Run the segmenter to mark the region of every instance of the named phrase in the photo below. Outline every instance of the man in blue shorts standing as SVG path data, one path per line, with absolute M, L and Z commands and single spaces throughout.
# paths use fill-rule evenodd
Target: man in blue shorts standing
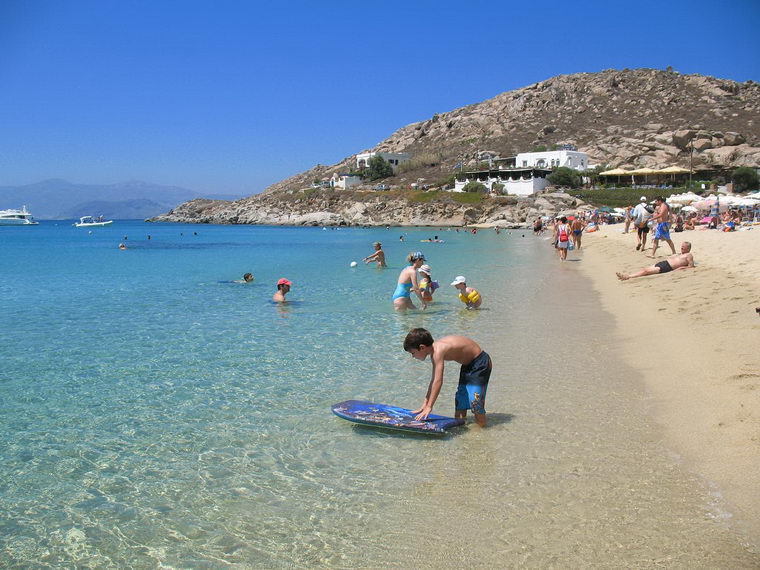
M 423 328 L 415 328 L 410 331 L 404 341 L 404 349 L 417 359 L 422 361 L 430 355 L 432 364 L 432 376 L 424 402 L 420 408 L 412 412 L 417 420 L 428 419 L 442 386 L 445 361 L 455 361 L 462 365 L 460 370 L 459 383 L 455 398 L 455 418 L 466 418 L 467 410 L 472 410 L 477 424 L 482 427 L 486 426 L 485 398 L 492 369 L 492 363 L 489 355 L 473 340 L 463 336 L 453 335 L 443 337 L 435 342 L 430 332 Z
M 668 205 L 663 197 L 657 197 L 655 200 L 656 207 L 652 219 L 656 226 L 653 243 L 652 257 L 654 258 L 661 238 L 668 243 L 671 248 L 673 256 L 676 254 L 675 246 L 670 237 L 669 231 L 670 223 L 670 211 Z

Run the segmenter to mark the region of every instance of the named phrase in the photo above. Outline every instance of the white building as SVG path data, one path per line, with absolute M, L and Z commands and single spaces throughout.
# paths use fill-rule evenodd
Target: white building
M 529 196 L 546 188 L 549 184 L 547 177 L 552 171 L 548 169 L 536 168 L 517 168 L 513 169 L 493 169 L 465 172 L 456 178 L 454 192 L 463 192 L 464 187 L 468 182 L 475 181 L 484 185 L 489 192 L 498 192 L 504 194 L 523 196 Z M 497 184 L 502 185 L 504 189 L 498 190 Z
M 588 154 L 573 150 L 555 150 L 551 151 L 520 153 L 516 155 L 516 162 L 515 166 L 518 168 L 548 168 L 567 167 L 582 171 L 590 168 Z
M 357 168 L 362 169 L 369 166 L 369 160 L 376 155 L 381 157 L 390 164 L 395 172 L 399 164 L 402 164 L 410 159 L 410 155 L 406 153 L 369 152 L 356 154 Z
M 334 173 L 329 182 L 330 187 L 344 190 L 357 185 L 361 183 L 362 181 L 361 177 L 347 174 Z

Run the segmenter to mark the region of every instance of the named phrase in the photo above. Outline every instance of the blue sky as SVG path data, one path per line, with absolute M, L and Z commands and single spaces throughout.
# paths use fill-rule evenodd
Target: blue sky
M 404 125 L 560 74 L 640 67 L 667 68 L 743 81 L 760 79 L 760 2 L 755 0 L 599 2 L 452 2 L 445 0 L 417 2 L 271 2 L 217 1 L 1 0 L 0 5 L 0 185 L 26 184 L 53 177 L 83 183 L 111 183 L 132 179 L 186 187 L 210 193 L 252 194 L 279 180 L 320 163 L 329 165 L 379 142 Z

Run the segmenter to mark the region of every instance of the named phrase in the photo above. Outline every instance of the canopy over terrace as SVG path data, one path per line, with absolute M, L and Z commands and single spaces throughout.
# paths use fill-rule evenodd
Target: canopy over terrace
M 619 177 L 629 175 L 633 178 L 630 179 L 633 181 L 635 176 L 644 176 L 657 175 L 655 176 L 665 175 L 688 174 L 690 171 L 686 169 L 675 166 L 671 166 L 666 168 L 658 170 L 649 168 L 641 168 L 633 170 L 626 170 L 618 168 L 599 173 L 599 176 L 617 176 Z

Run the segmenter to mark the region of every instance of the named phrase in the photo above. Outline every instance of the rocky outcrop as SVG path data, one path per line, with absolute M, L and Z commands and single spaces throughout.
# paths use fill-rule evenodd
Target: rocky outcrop
M 337 192 L 330 190 L 314 190 L 305 192 L 259 195 L 232 202 L 223 202 L 198 199 L 183 204 L 168 213 L 149 220 L 157 222 L 228 224 L 256 224 L 310 226 L 456 226 L 482 224 L 512 228 L 528 227 L 538 215 L 554 216 L 561 211 L 583 205 L 581 201 L 565 193 L 555 193 L 532 197 L 509 197 L 485 198 L 479 204 L 464 204 L 456 202 L 450 195 L 440 195 L 429 201 L 419 201 L 421 195 L 400 195 L 395 193 Z

